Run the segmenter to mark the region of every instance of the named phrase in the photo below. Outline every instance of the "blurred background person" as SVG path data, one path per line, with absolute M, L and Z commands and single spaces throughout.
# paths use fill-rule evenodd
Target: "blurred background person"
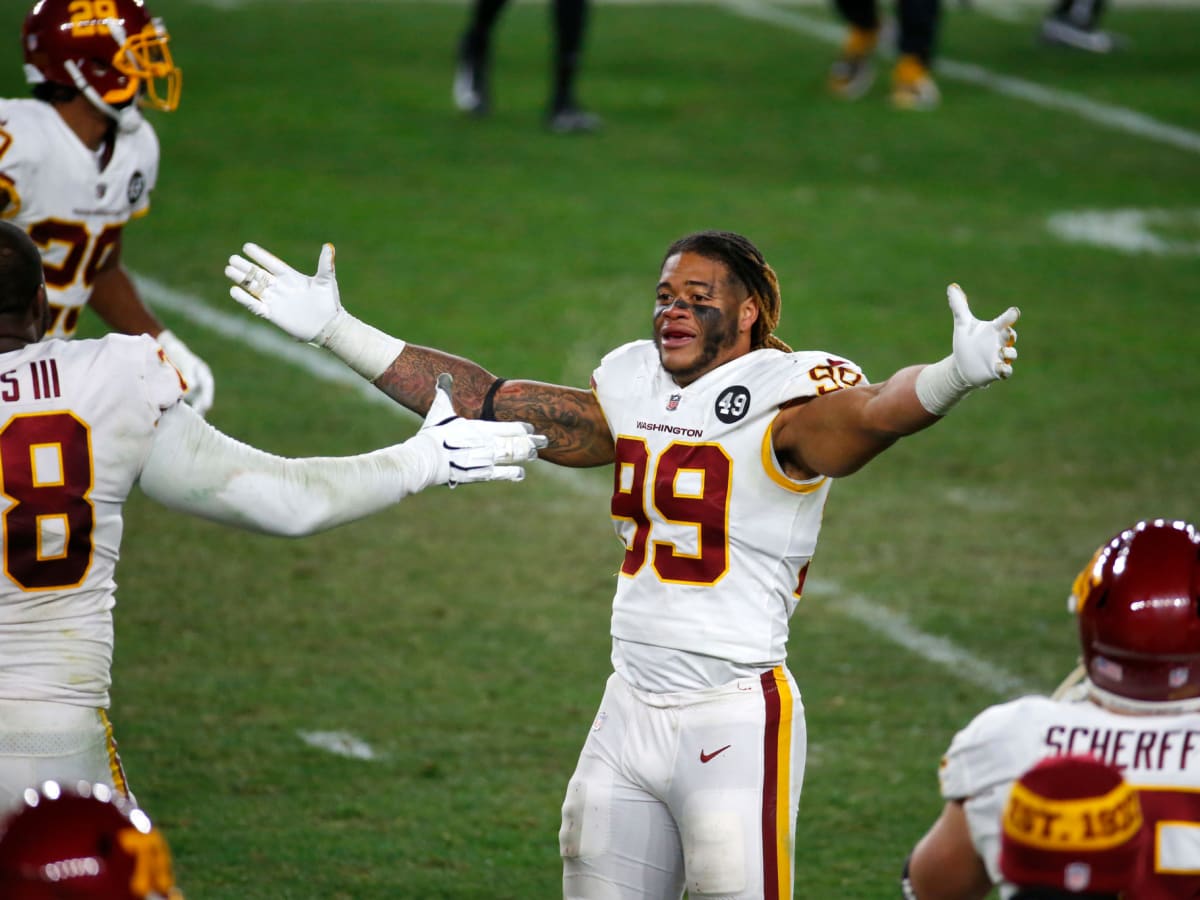
M 1056 0 L 1056 4 L 1042 22 L 1039 35 L 1044 42 L 1100 54 L 1108 53 L 1115 49 L 1118 43 L 1113 35 L 1100 29 L 1099 24 L 1106 6 L 1105 0 Z
M 880 15 L 879 0 L 835 0 L 836 11 L 850 26 L 840 55 L 830 68 L 828 83 L 830 91 L 836 96 L 848 100 L 858 99 L 870 89 L 875 79 L 875 55 L 880 46 L 894 43 L 897 56 L 891 72 L 890 98 L 895 107 L 908 110 L 930 110 L 940 104 L 940 92 L 931 72 L 941 18 L 941 0 L 897 0 L 895 24 L 888 22 L 885 27 Z
M 144 812 L 125 798 L 115 795 L 106 785 L 81 782 L 70 786 L 52 781 L 25 790 L 20 804 L 0 822 L 0 896 L 6 900 L 183 900 L 183 895 L 176 886 L 171 855 L 166 840 Z
M 559 133 L 589 132 L 598 129 L 602 123 L 598 116 L 582 108 L 577 99 L 576 86 L 589 11 L 589 0 L 552 0 L 551 11 L 554 33 L 551 93 L 546 116 L 546 125 L 551 131 Z M 509 0 L 474 0 L 468 25 L 460 40 L 453 89 L 454 103 L 459 110 L 475 116 L 486 116 L 491 111 L 491 88 L 490 83 L 492 34 L 497 21 Z
M 1042 758 L 1085 753 L 1121 769 L 1127 782 L 1139 791 L 1142 813 L 1154 838 L 1142 845 L 1129 895 L 1144 898 L 1189 898 L 1200 895 L 1200 724 L 1200 531 L 1186 521 L 1140 521 L 1101 546 L 1074 582 L 1070 600 L 1077 615 L 1082 654 L 1081 683 L 1056 697 L 1026 696 L 985 710 L 954 737 L 938 771 L 944 805 L 941 815 L 915 847 L 905 867 L 908 896 L 923 900 L 974 900 L 985 896 L 1001 880 L 1002 813 L 1015 780 Z
M 137 0 L 107 0 L 103 3 L 39 0 L 26 15 L 22 36 L 26 78 L 32 86 L 33 99 L 0 99 L 0 216 L 26 229 L 42 253 L 52 317 L 47 337 L 69 338 L 74 334 L 82 308 L 87 304 L 114 332 L 154 336 L 186 381 L 185 400 L 204 416 L 213 403 L 214 380 L 209 367 L 147 308 L 122 263 L 124 225 L 148 213 L 159 170 L 159 141 L 140 107 L 172 111 L 178 106 L 183 76 L 170 55 L 168 29 Z

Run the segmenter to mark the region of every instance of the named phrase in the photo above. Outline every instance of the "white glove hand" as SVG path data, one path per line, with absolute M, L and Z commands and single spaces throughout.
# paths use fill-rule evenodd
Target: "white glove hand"
M 176 336 L 169 330 L 161 331 L 156 339 L 170 361 L 180 373 L 186 386 L 184 400 L 203 417 L 212 406 L 215 390 L 215 381 L 209 366 L 197 356 Z
M 298 341 L 322 343 L 319 337 L 332 328 L 335 319 L 344 313 L 340 300 L 334 267 L 335 250 L 331 243 L 324 243 L 320 254 L 316 274 L 310 277 L 302 274 L 265 249 L 253 243 L 245 243 L 242 249 L 251 260 L 238 255 L 231 256 L 224 273 L 235 284 L 230 290 L 231 297 L 251 312 L 275 325 Z
M 915 390 L 918 400 L 927 412 L 942 417 L 961 399 L 975 389 L 1011 376 L 1017 353 L 1014 345 L 1017 335 L 1012 326 L 1019 318 L 1019 309 L 1011 307 L 995 319 L 985 322 L 976 319 L 970 311 L 965 294 L 957 284 L 950 284 L 947 289 L 947 296 L 954 321 L 951 355 L 936 363 L 924 367 L 916 379 Z
M 451 375 L 443 374 L 438 377 L 435 396 L 421 429 L 413 440 L 426 440 L 437 460 L 436 484 L 447 484 L 452 488 L 458 484 L 487 481 L 521 481 L 525 473 L 520 464 L 535 459 L 538 449 L 546 447 L 547 437 L 533 434 L 532 426 L 525 423 L 475 420 L 460 418 L 454 411 L 449 392 L 452 385 Z
M 1017 307 L 1010 307 L 998 317 L 988 322 L 979 321 L 971 314 L 966 295 L 957 283 L 948 285 L 947 296 L 954 320 L 953 339 L 953 358 L 960 373 L 971 387 L 981 387 L 994 381 L 1010 377 L 1013 371 L 1012 362 L 1018 357 L 1014 344 L 1018 335 L 1012 327 L 1020 315 Z
M 334 267 L 335 248 L 329 242 L 322 246 L 316 274 L 311 277 L 303 275 L 258 245 L 247 242 L 242 248 L 255 262 L 236 255 L 230 257 L 225 273 L 236 285 L 229 290 L 232 298 L 256 315 L 269 321 L 297 340 L 309 342 L 328 349 L 366 379 L 374 382 L 405 348 L 405 342 L 358 320 L 342 307 Z

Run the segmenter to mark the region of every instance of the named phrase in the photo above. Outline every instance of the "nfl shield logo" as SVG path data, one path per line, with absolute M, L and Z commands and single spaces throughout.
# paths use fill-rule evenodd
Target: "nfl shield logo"
M 681 399 L 681 393 L 673 393 L 669 398 L 666 407 L 667 412 L 676 410 Z
M 1084 891 L 1089 885 L 1091 881 L 1091 868 L 1087 863 L 1079 862 L 1074 862 L 1067 865 L 1064 871 L 1064 886 L 1067 890 L 1077 893 Z
M 1181 687 L 1187 683 L 1189 671 L 1188 667 L 1177 667 L 1170 670 L 1168 677 L 1168 683 L 1171 688 L 1177 688 Z

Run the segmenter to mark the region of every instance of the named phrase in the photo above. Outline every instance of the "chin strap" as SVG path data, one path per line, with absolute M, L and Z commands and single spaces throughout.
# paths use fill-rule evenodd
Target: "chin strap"
M 143 118 L 135 100 L 126 106 L 119 108 L 113 106 L 105 101 L 94 88 L 86 81 L 78 67 L 73 61 L 68 60 L 64 64 L 64 68 L 71 77 L 76 88 L 98 109 L 116 122 L 119 129 L 126 133 L 134 131 L 141 125 Z

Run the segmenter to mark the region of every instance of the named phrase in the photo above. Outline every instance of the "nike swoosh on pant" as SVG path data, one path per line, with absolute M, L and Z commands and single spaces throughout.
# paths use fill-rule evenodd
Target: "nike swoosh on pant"
M 726 745 L 708 754 L 706 754 L 702 749 L 700 752 L 700 762 L 703 764 L 708 762 L 723 752 L 731 747 L 731 745 Z

